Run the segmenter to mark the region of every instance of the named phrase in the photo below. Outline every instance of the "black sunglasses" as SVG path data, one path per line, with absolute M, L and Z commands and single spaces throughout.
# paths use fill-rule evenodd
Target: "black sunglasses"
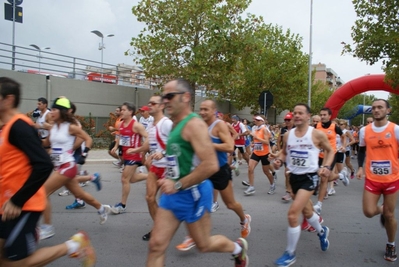
M 148 102 L 148 105 L 155 105 L 160 104 L 162 103 L 154 102 L 150 102 L 152 101 Z
M 184 92 L 171 92 L 169 93 L 168 93 L 164 95 L 162 95 L 162 99 L 170 100 L 174 98 L 176 94 L 177 95 L 186 93 Z

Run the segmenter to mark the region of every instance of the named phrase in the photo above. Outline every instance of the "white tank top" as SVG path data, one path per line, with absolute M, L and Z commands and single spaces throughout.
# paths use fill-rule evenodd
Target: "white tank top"
M 344 153 L 339 151 L 337 150 L 342 146 L 341 137 L 340 135 L 336 134 L 336 145 L 337 153 Z
M 348 143 L 349 145 L 350 141 L 349 137 L 346 136 L 346 132 L 348 132 L 348 130 L 346 129 L 344 129 L 343 132 L 344 137 L 347 145 Z M 346 151 L 351 151 L 351 148 L 348 144 L 346 147 Z
M 312 140 L 312 133 L 314 128 L 309 125 L 307 132 L 303 137 L 299 138 L 295 135 L 295 128 L 290 131 L 287 142 L 287 158 L 286 160 L 287 164 L 287 168 L 294 174 L 300 175 L 301 174 L 315 173 L 319 168 L 318 164 L 318 160 L 320 149 L 315 146 Z
M 70 135 L 69 132 L 70 122 L 64 122 L 59 125 L 54 124 L 50 131 L 50 136 L 51 150 L 52 148 L 51 154 L 51 158 L 53 162 L 54 166 L 59 166 L 65 163 L 72 162 L 74 161 L 73 152 L 73 145 L 75 140 L 75 136 Z
M 49 112 L 50 112 L 47 108 L 46 111 L 40 116 L 39 117 L 36 122 L 41 126 L 39 127 L 43 127 L 43 125 L 46 121 L 46 117 Z M 44 129 L 39 129 L 38 131 L 41 138 L 45 138 L 49 135 L 49 131 Z
M 150 153 L 159 152 L 160 152 L 167 149 L 163 149 L 157 137 L 157 132 L 158 130 L 158 135 L 159 137 L 162 141 L 166 148 L 166 146 L 168 137 L 170 132 L 172 128 L 173 123 L 169 118 L 165 117 L 163 117 L 160 121 L 159 120 L 155 126 L 153 123 L 150 123 L 147 129 L 148 133 L 148 137 L 150 149 Z M 163 159 L 157 160 L 153 160 L 152 163 L 153 166 L 161 168 L 166 168 L 167 164 L 167 160 L 166 157 L 161 158 Z

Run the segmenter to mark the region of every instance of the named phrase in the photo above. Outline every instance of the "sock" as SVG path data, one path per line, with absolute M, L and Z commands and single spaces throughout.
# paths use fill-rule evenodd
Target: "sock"
M 318 201 L 317 204 L 318 206 L 322 207 L 322 202 Z
M 311 218 L 307 219 L 308 223 L 320 234 L 323 232 L 322 227 L 319 221 L 319 216 L 314 212 L 313 211 L 313 216 Z
M 294 255 L 295 253 L 296 247 L 300 237 L 301 231 L 301 227 L 299 226 L 295 227 L 288 227 L 287 234 L 287 245 L 286 250 L 290 255 Z
M 240 224 L 243 225 L 247 222 L 247 218 L 245 218 L 244 221 L 241 221 Z
M 393 242 L 387 242 L 387 244 L 394 246 L 395 246 L 395 241 Z
M 232 254 L 235 255 L 239 255 L 237 254 L 241 253 L 242 249 L 241 245 L 240 247 L 239 244 L 236 242 L 234 242 L 235 246 L 235 248 Z
M 103 213 L 105 210 L 104 206 L 102 204 L 99 210 L 98 208 L 98 211 L 99 213 Z
M 339 175 L 339 179 L 341 180 L 345 177 L 344 176 L 341 172 L 337 175 Z
M 126 205 L 121 203 L 122 207 L 125 208 L 126 206 Z
M 80 244 L 78 242 L 71 240 L 69 240 L 65 242 L 66 246 L 67 246 L 68 254 L 69 255 L 73 254 L 73 253 L 77 252 L 78 248 L 79 250 Z
M 76 200 L 79 204 L 83 204 L 84 202 L 84 201 L 78 198 L 76 198 Z

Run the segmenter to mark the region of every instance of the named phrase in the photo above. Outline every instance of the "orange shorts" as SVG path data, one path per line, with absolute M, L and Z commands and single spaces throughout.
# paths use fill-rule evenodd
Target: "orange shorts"
M 366 190 L 374 194 L 381 195 L 381 194 L 384 195 L 394 194 L 395 192 L 399 190 L 399 180 L 388 183 L 383 183 L 372 181 L 366 178 L 365 184 L 364 186 L 365 190 Z

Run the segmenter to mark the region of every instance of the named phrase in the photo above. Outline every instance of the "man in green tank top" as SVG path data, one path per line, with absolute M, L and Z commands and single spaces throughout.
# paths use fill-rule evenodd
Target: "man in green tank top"
M 185 221 L 190 235 L 201 252 L 223 252 L 232 253 L 235 258 L 235 267 L 243 267 L 248 266 L 248 260 L 247 251 L 248 245 L 245 239 L 241 238 L 234 242 L 222 235 L 210 236 L 211 229 L 210 212 L 212 201 L 213 188 L 211 183 L 207 178 L 217 172 L 219 168 L 215 151 L 208 133 L 208 128 L 205 122 L 191 111 L 191 98 L 194 92 L 189 82 L 183 79 L 169 81 L 165 86 L 162 97 L 167 112 L 173 122 L 173 127 L 168 139 L 165 156 L 167 160 L 166 178 L 158 181 L 162 192 L 159 203 L 149 244 L 149 249 L 146 267 L 163 267 L 165 263 L 165 252 L 174 234 L 182 222 Z

